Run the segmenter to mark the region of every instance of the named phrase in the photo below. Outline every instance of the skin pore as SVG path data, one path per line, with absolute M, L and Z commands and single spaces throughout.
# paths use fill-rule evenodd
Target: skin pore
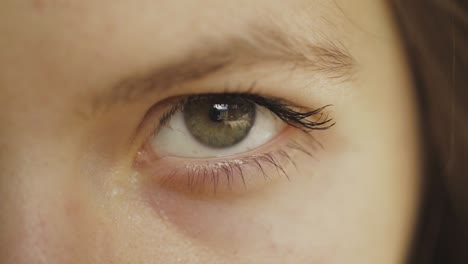
M 330 1 L 326 0 L 266 0 L 216 1 L 212 0 L 106 1 L 39 0 L 29 1 L 5 0 L 0 6 L 0 125 L 0 263 L 7 263 L 370 263 L 403 263 L 408 249 L 418 204 L 420 169 L 416 105 L 399 39 L 388 7 L 383 0 Z M 140 165 L 146 144 L 158 125 L 167 100 L 195 94 L 222 93 L 227 90 L 284 99 L 295 105 L 315 109 L 329 105 L 327 112 L 336 124 L 331 129 L 312 131 L 313 139 L 298 130 L 289 130 L 261 146 L 254 146 L 253 152 L 285 145 L 291 138 L 306 146 L 311 155 L 288 149 L 295 165 L 285 164 L 286 178 L 273 168 L 266 168 L 267 178 L 260 171 L 250 170 L 248 186 L 221 184 L 216 193 L 191 191 L 182 184 L 167 187 L 160 183 L 162 174 L 181 163 L 169 160 L 147 170 Z

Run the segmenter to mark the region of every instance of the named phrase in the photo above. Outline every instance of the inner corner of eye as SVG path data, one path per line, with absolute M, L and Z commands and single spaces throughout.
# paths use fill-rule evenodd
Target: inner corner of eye
M 173 156 L 191 158 L 202 158 L 228 156 L 242 154 L 267 143 L 281 133 L 287 125 L 269 110 L 250 101 L 241 98 L 217 96 L 204 97 L 199 95 L 194 99 L 187 100 L 179 113 L 171 115 L 166 121 L 166 125 L 156 133 L 151 144 L 155 152 Z

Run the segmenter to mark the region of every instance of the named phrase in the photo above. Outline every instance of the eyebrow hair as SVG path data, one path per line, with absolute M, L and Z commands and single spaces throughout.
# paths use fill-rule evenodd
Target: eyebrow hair
M 279 30 L 252 27 L 251 32 L 244 37 L 231 38 L 218 45 L 205 45 L 201 48 L 195 48 L 188 54 L 182 58 L 165 64 L 143 76 L 136 76 L 121 80 L 108 92 L 96 97 L 93 103 L 94 110 L 117 103 L 133 101 L 146 96 L 150 93 L 168 89 L 187 82 L 199 80 L 236 64 L 243 61 L 248 65 L 261 62 L 274 62 L 289 63 L 295 67 L 300 67 L 311 72 L 322 74 L 328 78 L 346 80 L 354 74 L 355 66 L 355 60 L 340 41 L 332 41 L 329 37 L 316 43 L 304 38 L 294 36 Z

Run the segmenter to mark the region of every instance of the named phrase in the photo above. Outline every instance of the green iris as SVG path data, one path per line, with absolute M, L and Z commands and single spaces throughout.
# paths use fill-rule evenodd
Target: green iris
M 210 95 L 212 96 L 194 97 L 190 98 L 184 106 L 184 118 L 186 126 L 194 138 L 204 145 L 214 148 L 225 148 L 233 146 L 243 140 L 249 133 L 255 121 L 256 108 L 254 103 L 238 97 L 221 95 Z

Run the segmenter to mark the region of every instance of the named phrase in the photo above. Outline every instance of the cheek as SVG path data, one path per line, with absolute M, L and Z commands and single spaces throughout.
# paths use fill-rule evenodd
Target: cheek
M 242 241 L 249 241 L 248 237 L 253 238 L 263 238 L 268 237 L 269 227 L 269 223 L 264 223 L 260 224 L 255 217 L 258 213 L 252 212 L 252 208 L 245 206 L 245 201 L 225 200 L 213 200 L 209 201 L 201 199 L 186 197 L 179 194 L 163 190 L 159 190 L 154 194 L 150 196 L 150 204 L 159 218 L 176 227 L 179 231 L 192 238 L 220 248 L 229 248 L 228 245 L 234 248 L 238 248 L 242 246 Z M 256 232 L 244 233 L 252 228 Z
M 300 263 L 309 262 L 322 263 L 333 255 L 335 235 L 331 230 L 336 229 L 334 224 L 327 225 L 333 221 L 323 221 L 332 217 L 334 212 L 321 201 L 322 195 L 327 192 L 329 185 L 329 179 L 322 177 L 316 177 L 310 169 L 300 170 L 305 173 L 292 172 L 290 181 L 282 178 L 270 183 L 263 189 L 238 196 L 196 197 L 189 194 L 184 194 L 153 186 L 147 186 L 143 187 L 146 204 L 153 210 L 153 215 L 156 219 L 161 220 L 174 231 L 182 235 L 185 239 L 204 246 L 219 254 L 247 259 L 252 258 L 253 263 L 266 259 L 271 259 L 273 263 L 286 263 L 296 259 Z M 310 157 L 296 160 L 299 166 L 310 165 Z

